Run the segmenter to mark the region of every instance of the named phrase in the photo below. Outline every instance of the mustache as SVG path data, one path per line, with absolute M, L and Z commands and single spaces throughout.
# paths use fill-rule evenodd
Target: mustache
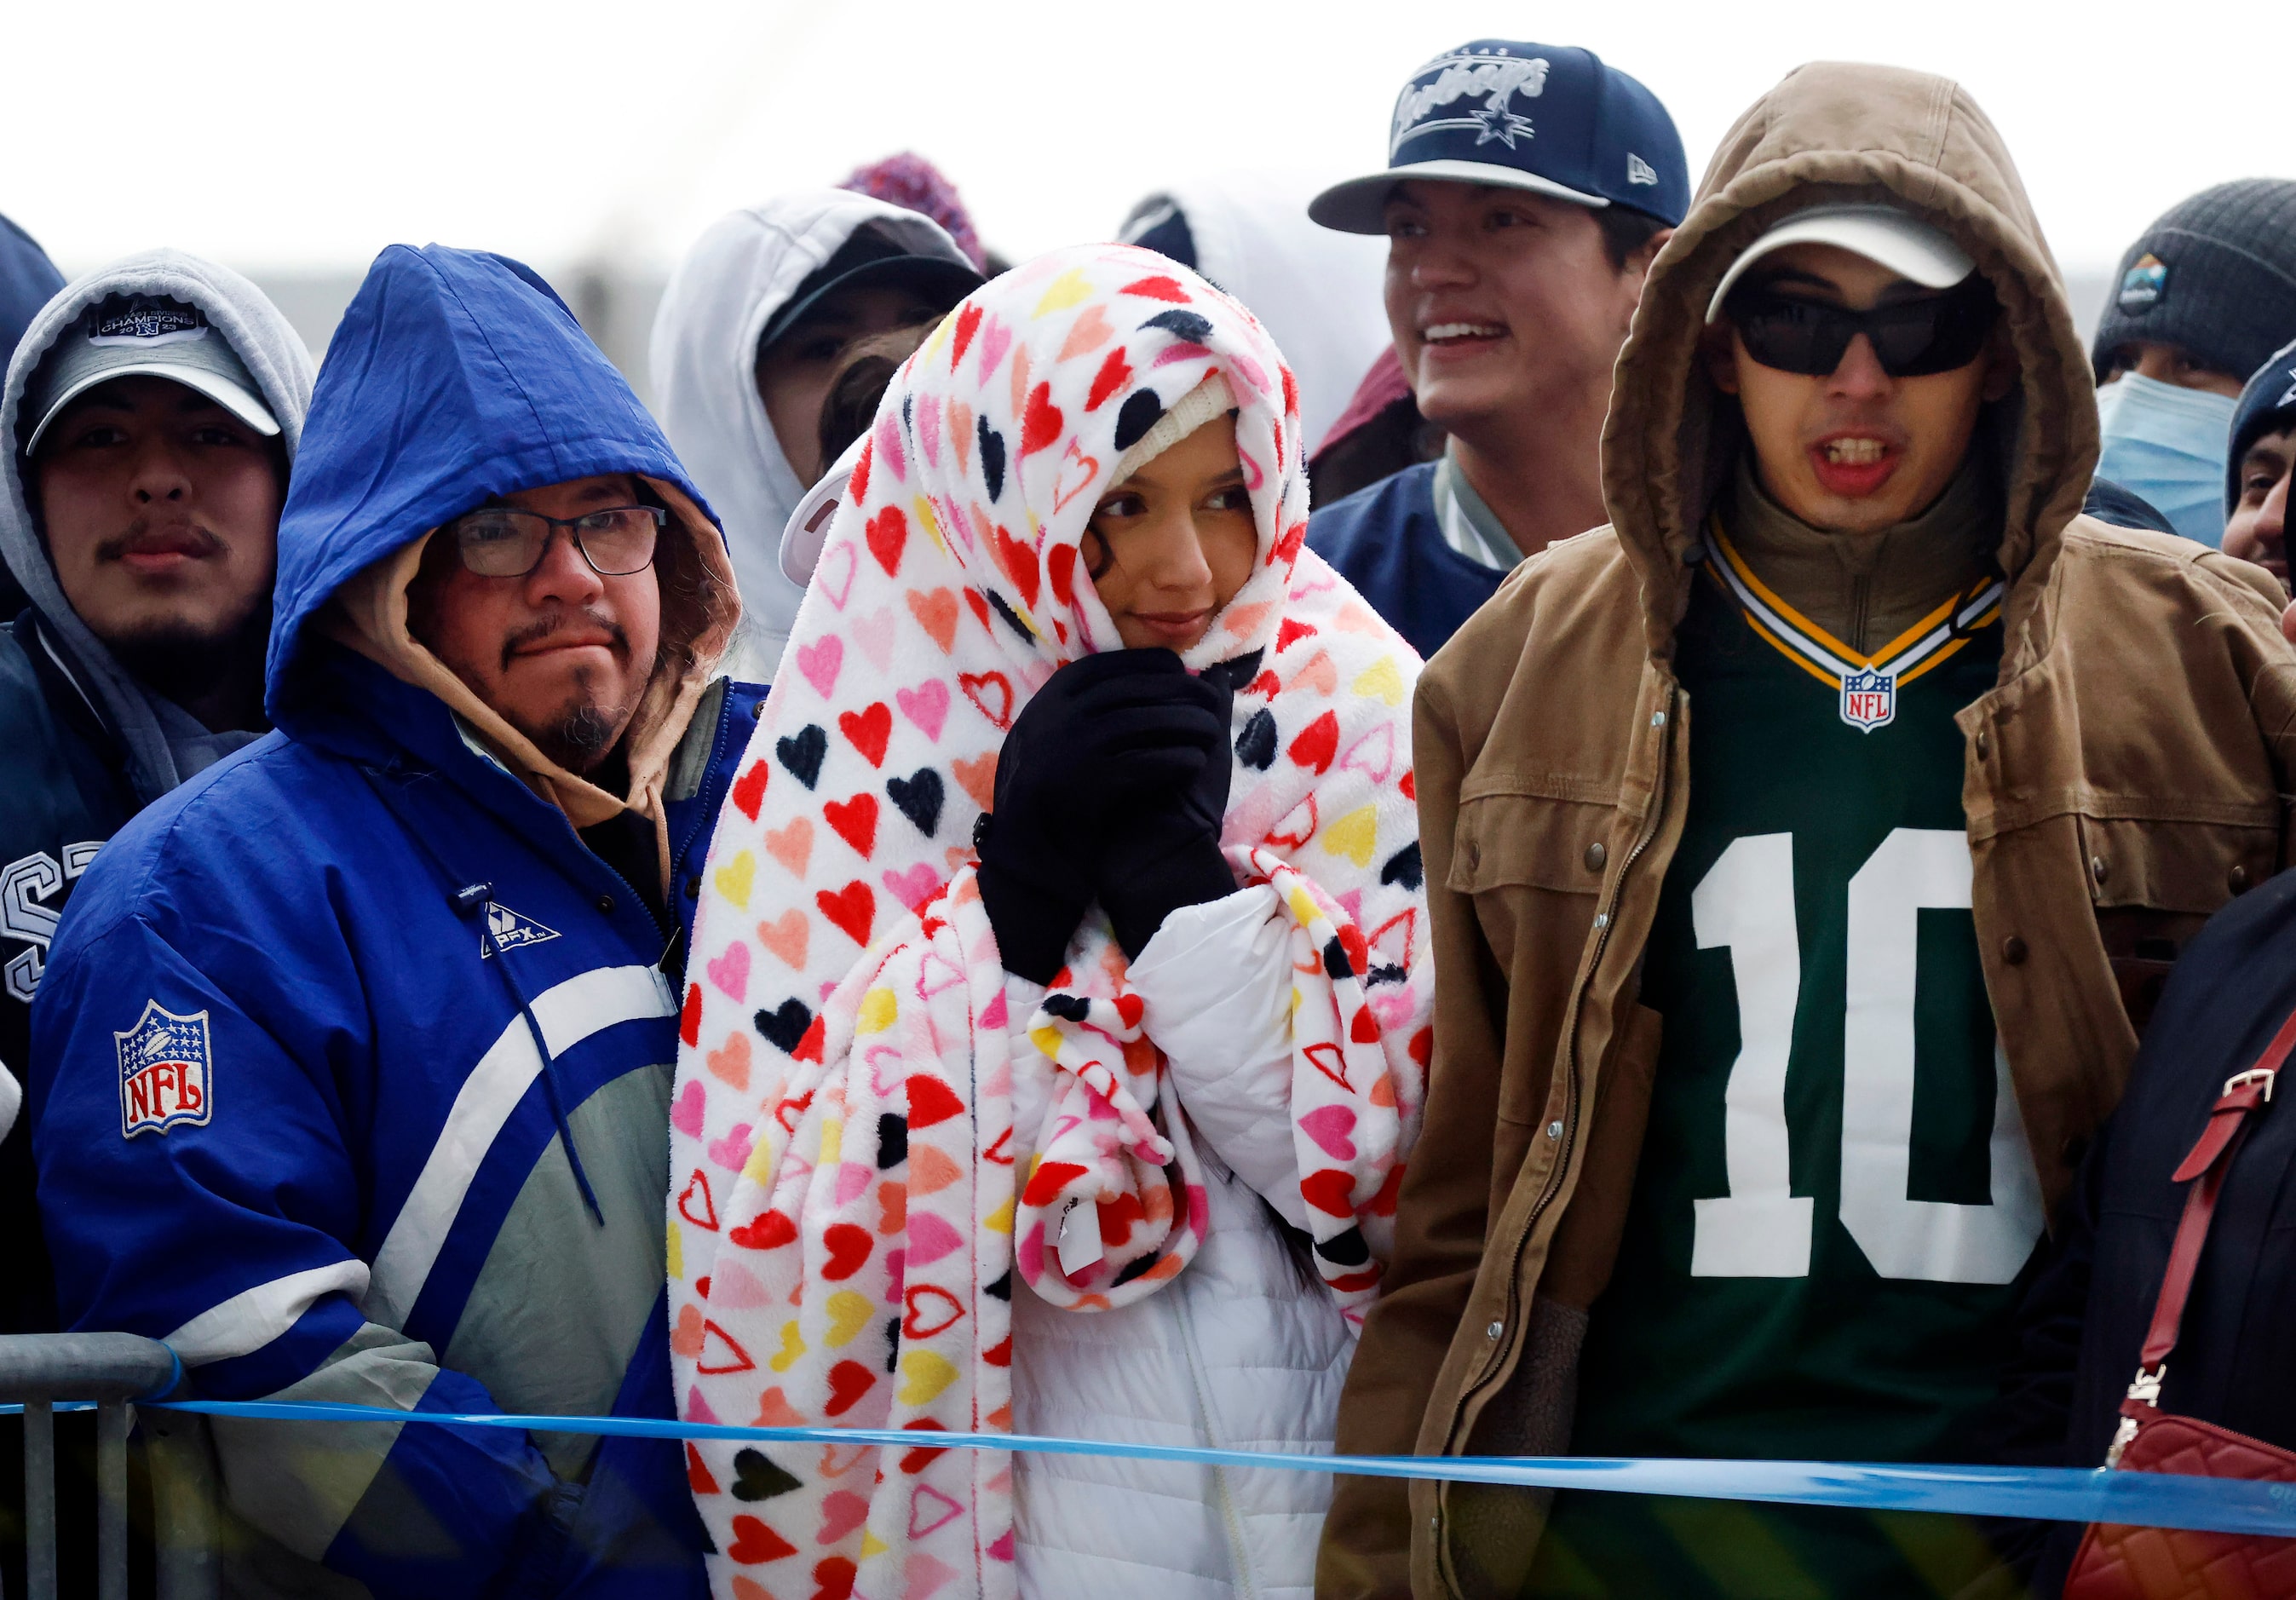
M 626 631 L 608 615 L 586 609 L 570 612 L 562 606 L 555 606 L 537 619 L 508 634 L 501 648 L 500 668 L 507 672 L 515 655 L 525 648 L 541 643 L 578 623 L 608 634 L 613 651 L 627 659 L 630 651 Z
M 94 550 L 98 561 L 118 561 L 139 546 L 157 538 L 187 537 L 197 546 L 193 553 L 201 558 L 225 552 L 226 543 L 211 530 L 194 522 L 171 523 L 156 527 L 149 519 L 139 518 L 122 532 L 99 542 Z

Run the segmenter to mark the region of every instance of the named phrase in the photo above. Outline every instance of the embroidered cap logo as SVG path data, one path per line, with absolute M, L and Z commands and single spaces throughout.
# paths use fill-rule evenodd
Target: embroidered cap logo
M 1527 139 L 1534 135 L 1531 119 L 1510 109 L 1508 102 L 1515 95 L 1534 99 L 1542 94 L 1551 64 L 1545 57 L 1527 59 L 1480 53 L 1442 56 L 1422 70 L 1418 78 L 1398 98 L 1390 145 L 1390 158 L 1407 140 L 1441 130 L 1478 129 L 1477 145 L 1496 141 L 1513 149 L 1518 137 Z M 1482 108 L 1462 115 L 1437 118 L 1431 113 L 1463 100 L 1483 99 Z

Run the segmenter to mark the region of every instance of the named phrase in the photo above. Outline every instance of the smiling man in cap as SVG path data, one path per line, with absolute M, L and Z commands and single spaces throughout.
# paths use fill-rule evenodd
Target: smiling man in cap
M 1969 1461 L 2013 1347 L 2010 1320 L 2051 1214 L 2124 1080 L 2158 981 L 2208 912 L 2286 861 L 2296 669 L 2265 573 L 2175 536 L 2114 529 L 2079 514 L 2098 447 L 2095 399 L 2059 276 L 1998 133 L 1956 85 L 1897 69 L 1819 63 L 1792 73 L 1725 136 L 1697 203 L 1657 262 L 1620 363 L 1602 460 L 1611 526 L 1530 557 L 1421 678 L 1413 743 L 1439 987 L 1425 1122 L 1398 1201 L 1397 1256 L 1351 1369 L 1337 1439 L 1341 1453 Z M 1821 1510 L 1344 1480 L 1327 1523 L 1319 1595 L 1974 1595 L 1998 1563 L 1967 1522 Z
M 1431 655 L 1522 557 L 1603 521 L 1598 447 L 1615 363 L 1652 260 L 1688 203 L 1688 176 L 1681 142 L 1665 109 L 1646 87 L 1584 49 L 1479 39 L 1423 66 L 1398 97 L 1385 169 L 1332 187 L 1311 202 L 1309 216 L 1329 228 L 1389 238 L 1385 301 L 1395 349 L 1423 415 L 1450 434 L 1446 454 L 1316 511 L 1308 537 L 1423 655 Z

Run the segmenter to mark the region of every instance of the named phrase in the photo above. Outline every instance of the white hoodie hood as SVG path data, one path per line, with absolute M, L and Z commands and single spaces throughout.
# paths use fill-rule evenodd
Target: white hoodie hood
M 725 527 L 742 604 L 738 672 L 769 673 L 777 667 L 804 590 L 781 572 L 777 554 L 783 527 L 808 488 L 790 467 L 754 381 L 756 345 L 769 318 L 865 224 L 873 224 L 909 251 L 972 266 L 945 230 L 923 216 L 840 189 L 800 191 L 733 212 L 708 229 L 666 288 L 652 334 L 648 369 L 664 431 Z
M 1245 305 L 1267 330 L 1291 365 L 1300 387 L 1305 439 L 1320 442 L 1391 337 L 1383 303 L 1384 239 L 1332 232 L 1310 221 L 1306 206 L 1317 189 L 1313 182 L 1274 173 L 1242 172 L 1159 189 L 1136 205 L 1119 233 L 1120 241 L 1132 243 L 1177 209 L 1187 226 L 1194 245 L 1193 268 Z

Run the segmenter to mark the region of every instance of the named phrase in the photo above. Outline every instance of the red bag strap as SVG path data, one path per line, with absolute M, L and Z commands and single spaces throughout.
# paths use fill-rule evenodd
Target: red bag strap
M 2167 1359 L 2179 1340 L 2182 1318 L 2232 1159 L 2249 1129 L 2251 1115 L 2270 1103 L 2276 1077 L 2296 1046 L 2296 1013 L 2291 1013 L 2252 1067 L 2227 1079 L 2199 1139 L 2172 1176 L 2172 1182 L 2191 1183 L 2140 1359 L 2140 1367 L 2120 1407 L 2124 1418 L 2108 1455 L 2106 1465 L 2115 1465 L 2123 1448 L 2135 1434 L 2137 1422 L 2149 1415 L 2158 1399 Z

